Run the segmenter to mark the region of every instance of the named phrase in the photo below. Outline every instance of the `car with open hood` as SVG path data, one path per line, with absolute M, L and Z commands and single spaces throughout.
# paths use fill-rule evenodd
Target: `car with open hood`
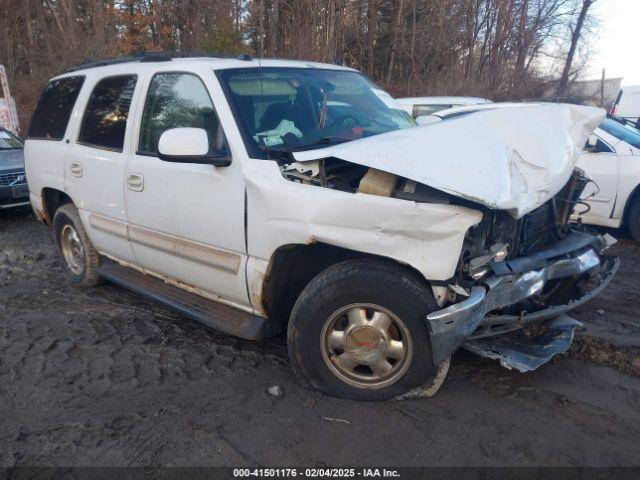
M 568 348 L 578 323 L 566 313 L 597 295 L 613 277 L 619 261 L 605 252 L 614 240 L 585 230 L 569 220 L 587 180 L 574 166 L 581 149 L 605 113 L 599 109 L 562 105 L 535 105 L 519 112 L 496 110 L 420 127 L 390 95 L 355 70 L 336 65 L 250 58 L 186 58 L 157 54 L 84 64 L 49 81 L 33 114 L 26 143 L 26 162 L 31 202 L 37 218 L 49 224 L 72 283 L 92 287 L 103 279 L 138 292 L 208 326 L 243 338 L 256 339 L 285 332 L 293 371 L 304 385 L 332 395 L 361 399 L 389 399 L 420 388 L 432 395 L 444 382 L 451 355 L 460 348 L 500 360 L 504 366 L 530 371 Z

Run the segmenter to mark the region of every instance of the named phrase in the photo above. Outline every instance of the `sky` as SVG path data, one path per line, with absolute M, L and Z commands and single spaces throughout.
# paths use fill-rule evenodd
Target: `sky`
M 607 78 L 623 77 L 622 85 L 640 85 L 640 0 L 598 0 L 592 7 L 599 21 L 599 27 L 593 31 L 595 35 L 591 42 L 593 52 L 589 61 L 589 66 L 584 76 L 585 79 L 600 78 L 602 70 L 605 67 Z

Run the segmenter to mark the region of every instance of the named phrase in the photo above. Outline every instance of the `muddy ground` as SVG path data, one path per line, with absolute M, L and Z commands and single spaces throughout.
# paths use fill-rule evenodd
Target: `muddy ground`
M 302 465 L 306 466 L 341 465 L 460 465 L 464 466 L 525 465 L 640 466 L 640 293 L 637 282 L 640 263 L 640 247 L 625 239 L 614 248 L 623 261 L 621 270 L 607 291 L 572 315 L 587 324 L 570 353 L 529 374 L 506 371 L 495 362 L 457 353 L 445 385 L 435 398 L 389 403 L 361 403 L 331 398 L 305 390 L 293 380 L 282 338 L 259 343 L 238 340 L 206 329 L 110 284 L 85 291 L 66 284 L 48 229 L 35 221 L 28 211 L 0 212 L 0 465 Z M 280 386 L 284 395 L 275 398 L 266 391 L 272 385 Z

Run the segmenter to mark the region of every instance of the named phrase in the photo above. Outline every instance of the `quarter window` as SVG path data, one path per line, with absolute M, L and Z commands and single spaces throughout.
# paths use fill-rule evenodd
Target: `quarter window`
M 68 123 L 73 108 L 84 81 L 84 77 L 80 76 L 75 76 L 54 80 L 48 83 L 44 90 L 34 111 L 27 132 L 27 137 L 33 139 L 56 140 L 58 141 L 63 139 Z
M 157 155 L 158 142 L 161 135 L 165 130 L 182 127 L 202 128 L 208 132 L 211 146 L 218 149 L 226 149 L 226 144 L 224 136 L 218 117 L 206 88 L 200 79 L 193 74 L 181 73 L 162 73 L 154 75 L 149 88 L 142 119 L 139 146 L 139 153 L 149 155 Z
M 123 147 L 127 121 L 131 102 L 137 79 L 136 75 L 126 75 L 106 78 L 97 83 L 88 102 L 78 140 L 82 144 L 119 151 L 122 151 Z

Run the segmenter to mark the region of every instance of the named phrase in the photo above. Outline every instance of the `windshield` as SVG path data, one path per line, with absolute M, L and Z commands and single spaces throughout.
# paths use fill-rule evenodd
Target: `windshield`
M 601 123 L 600 128 L 611 135 L 635 147 L 640 149 L 640 131 L 630 126 L 623 125 L 611 119 L 606 119 Z
M 10 133 L 4 130 L 0 130 L 0 150 L 17 149 L 22 149 L 23 145 L 21 141 Z
M 357 72 L 323 69 L 299 68 L 223 69 L 217 72 L 225 90 L 251 155 L 266 159 L 271 152 L 289 152 L 324 147 L 328 145 L 357 139 L 416 125 L 413 120 L 392 97 Z

